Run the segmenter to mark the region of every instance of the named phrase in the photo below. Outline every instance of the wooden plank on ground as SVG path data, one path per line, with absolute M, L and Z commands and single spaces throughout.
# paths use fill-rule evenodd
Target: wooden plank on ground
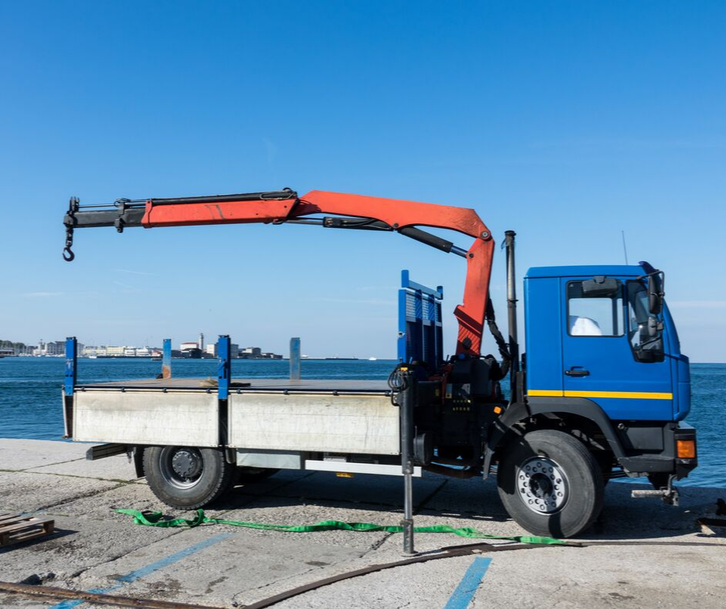
M 8 546 L 12 544 L 30 540 L 39 537 L 48 535 L 54 532 L 54 520 L 49 518 L 39 518 L 31 516 L 12 515 L 4 514 L 0 516 L 0 547 Z

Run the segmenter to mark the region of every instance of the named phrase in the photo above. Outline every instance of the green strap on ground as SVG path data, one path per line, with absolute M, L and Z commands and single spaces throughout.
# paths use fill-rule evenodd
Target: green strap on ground
M 302 533 L 333 530 L 342 530 L 360 532 L 367 532 L 380 531 L 392 533 L 398 533 L 403 532 L 403 526 L 386 526 L 368 523 L 349 523 L 335 520 L 323 521 L 316 524 L 298 526 L 256 523 L 205 517 L 203 509 L 198 509 L 196 517 L 190 520 L 182 518 L 164 520 L 161 512 L 143 512 L 131 509 L 115 509 L 117 513 L 132 516 L 135 524 L 162 528 L 196 527 L 205 524 L 220 524 L 255 529 Z M 467 538 L 505 540 L 529 544 L 566 545 L 565 541 L 547 537 L 531 536 L 504 536 L 485 534 L 469 527 L 457 528 L 446 525 L 414 527 L 415 533 L 450 533 Z

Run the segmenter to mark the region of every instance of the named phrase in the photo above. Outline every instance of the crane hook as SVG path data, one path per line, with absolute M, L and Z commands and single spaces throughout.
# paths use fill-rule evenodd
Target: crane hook
M 75 255 L 72 250 L 74 233 L 75 214 L 79 209 L 79 199 L 71 196 L 69 204 L 69 209 L 64 221 L 66 228 L 66 236 L 65 247 L 63 251 L 63 259 L 68 262 L 72 262 L 75 258 Z

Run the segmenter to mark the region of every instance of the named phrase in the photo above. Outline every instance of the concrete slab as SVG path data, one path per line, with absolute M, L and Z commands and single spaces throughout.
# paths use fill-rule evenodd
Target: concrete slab
M 62 476 L 51 474 L 20 472 L 0 472 L 0 512 L 11 512 L 30 513 L 50 508 L 80 497 L 91 496 L 118 486 L 118 482 L 77 477 Z
M 241 606 L 300 585 L 369 565 L 400 560 L 402 538 L 397 534 L 336 531 L 302 534 L 235 528 L 214 524 L 190 530 L 145 528 L 112 511 L 117 507 L 157 510 L 188 517 L 189 513 L 175 512 L 159 502 L 144 483 L 115 482 L 127 464 L 124 457 L 89 463 L 83 457 L 86 447 L 54 450 L 49 463 L 39 461 L 30 442 L 18 447 L 0 440 L 0 450 L 14 452 L 13 466 L 0 473 L 0 509 L 45 513 L 57 519 L 60 535 L 0 550 L 0 580 L 18 582 L 36 574 L 37 583 L 74 589 L 111 588 L 109 593 L 226 607 Z M 682 489 L 681 507 L 668 507 L 655 500 L 632 500 L 629 485 L 610 483 L 603 516 L 584 541 L 593 545 L 583 548 L 550 547 L 491 553 L 492 561 L 469 606 L 582 607 L 722 606 L 725 592 L 722 574 L 726 568 L 726 539 L 702 535 L 694 523 L 699 515 L 713 515 L 718 497 L 726 497 L 726 489 Z M 262 482 L 238 487 L 205 513 L 212 517 L 277 524 L 309 524 L 325 520 L 398 524 L 402 514 L 402 479 L 362 476 L 349 480 L 325 473 L 281 472 Z M 443 607 L 475 558 L 471 556 L 439 560 L 376 573 L 304 594 L 277 606 L 287 609 L 329 607 Z M 459 480 L 434 477 L 415 481 L 418 526 L 446 524 L 456 527 L 471 527 L 494 535 L 521 535 L 526 533 L 504 514 L 494 481 Z M 415 543 L 420 553 L 476 541 L 450 535 L 418 534 Z M 57 603 L 0 594 L 0 607 L 51 607 Z M 42 454 L 51 443 L 38 442 L 35 449 Z M 136 574 L 124 583 L 118 577 Z
M 83 518 L 53 515 L 59 533 L 52 537 L 0 549 L 0 580 L 18 583 L 35 574 L 41 577 L 48 585 L 70 587 L 87 570 L 100 565 L 110 564 L 136 550 L 148 547 L 158 541 L 182 533 L 176 529 L 152 529 L 129 526 L 129 522 L 116 522 L 112 519 Z
M 32 468 L 25 471 L 44 473 L 49 473 L 116 481 L 137 482 L 134 465 L 128 461 L 127 455 L 118 455 L 91 462 L 86 461 L 84 454 L 83 458 L 75 460 Z
M 0 439 L 0 471 L 18 471 L 48 465 L 86 458 L 85 453 L 91 445 L 85 444 L 75 444 L 70 442 L 15 439 Z
M 252 531 L 233 531 L 218 529 L 212 531 L 199 528 L 189 531 L 129 555 L 109 565 L 89 570 L 76 581 L 83 588 L 112 585 L 120 575 L 142 568 L 144 564 L 161 560 L 205 540 L 212 540 L 219 536 L 229 536 L 188 558 L 166 566 L 124 587 L 118 594 L 173 600 L 184 598 L 185 602 L 229 606 L 236 595 L 265 588 L 303 574 L 322 571 L 324 567 L 358 558 L 360 553 L 350 548 L 323 542 L 307 540 L 300 536 L 293 538 L 282 536 L 255 539 Z
M 706 556 L 703 551 L 695 556 L 649 549 L 614 547 L 591 548 L 548 548 L 493 554 L 491 564 L 477 590 L 470 607 L 562 607 L 566 608 L 597 607 L 722 607 L 725 585 L 718 574 L 726 562 L 726 555 L 721 548 L 711 548 Z M 314 609 L 338 606 L 352 608 L 385 607 L 427 608 L 444 606 L 475 558 L 462 557 L 409 566 L 369 575 L 318 590 L 276 605 L 280 609 Z M 634 569 L 623 568 L 632 564 Z
M 723 547 L 695 548 L 644 546 L 596 546 L 582 549 L 555 549 L 495 554 L 485 582 L 471 607 L 500 606 L 513 603 L 519 606 L 596 607 L 722 607 L 726 585 L 720 574 L 726 566 L 726 554 Z M 527 574 L 533 586 L 513 586 L 522 574 Z
M 641 539 L 664 540 L 688 534 L 698 534 L 700 530 L 695 521 L 697 517 L 707 514 L 714 515 L 717 498 L 726 498 L 726 490 L 691 487 L 680 487 L 680 505 L 676 507 L 667 505 L 656 499 L 631 499 L 631 491 L 635 489 L 649 489 L 648 485 L 615 482 L 607 485 L 605 505 L 598 522 L 583 538 L 601 540 Z

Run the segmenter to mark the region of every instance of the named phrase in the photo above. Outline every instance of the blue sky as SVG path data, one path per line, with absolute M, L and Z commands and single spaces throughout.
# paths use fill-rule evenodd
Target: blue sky
M 314 355 L 394 356 L 396 328 L 396 292 L 401 268 L 409 268 L 417 282 L 445 285 L 447 312 L 459 303 L 464 277 L 463 262 L 396 235 L 326 231 L 312 227 L 238 226 L 128 231 L 121 236 L 109 229 L 77 232 L 75 264 L 62 262 L 62 215 L 72 194 L 91 204 L 122 198 L 162 197 L 293 188 L 340 191 L 474 207 L 500 241 L 505 229 L 517 230 L 519 274 L 531 266 L 624 262 L 620 231 L 625 230 L 630 262 L 646 259 L 667 272 L 667 292 L 685 350 L 696 361 L 726 361 L 726 283 L 718 279 L 726 254 L 725 224 L 726 164 L 726 5 L 720 2 L 307 2 L 52 2 L 0 3 L 0 204 L 2 211 L 0 338 L 30 342 L 76 334 L 85 343 L 158 344 L 165 335 L 180 341 L 229 332 L 238 343 L 284 352 L 290 335 L 302 336 L 304 352 Z M 495 305 L 504 319 L 502 256 L 498 249 L 492 288 Z M 445 329 L 451 349 L 456 335 L 452 315 Z

